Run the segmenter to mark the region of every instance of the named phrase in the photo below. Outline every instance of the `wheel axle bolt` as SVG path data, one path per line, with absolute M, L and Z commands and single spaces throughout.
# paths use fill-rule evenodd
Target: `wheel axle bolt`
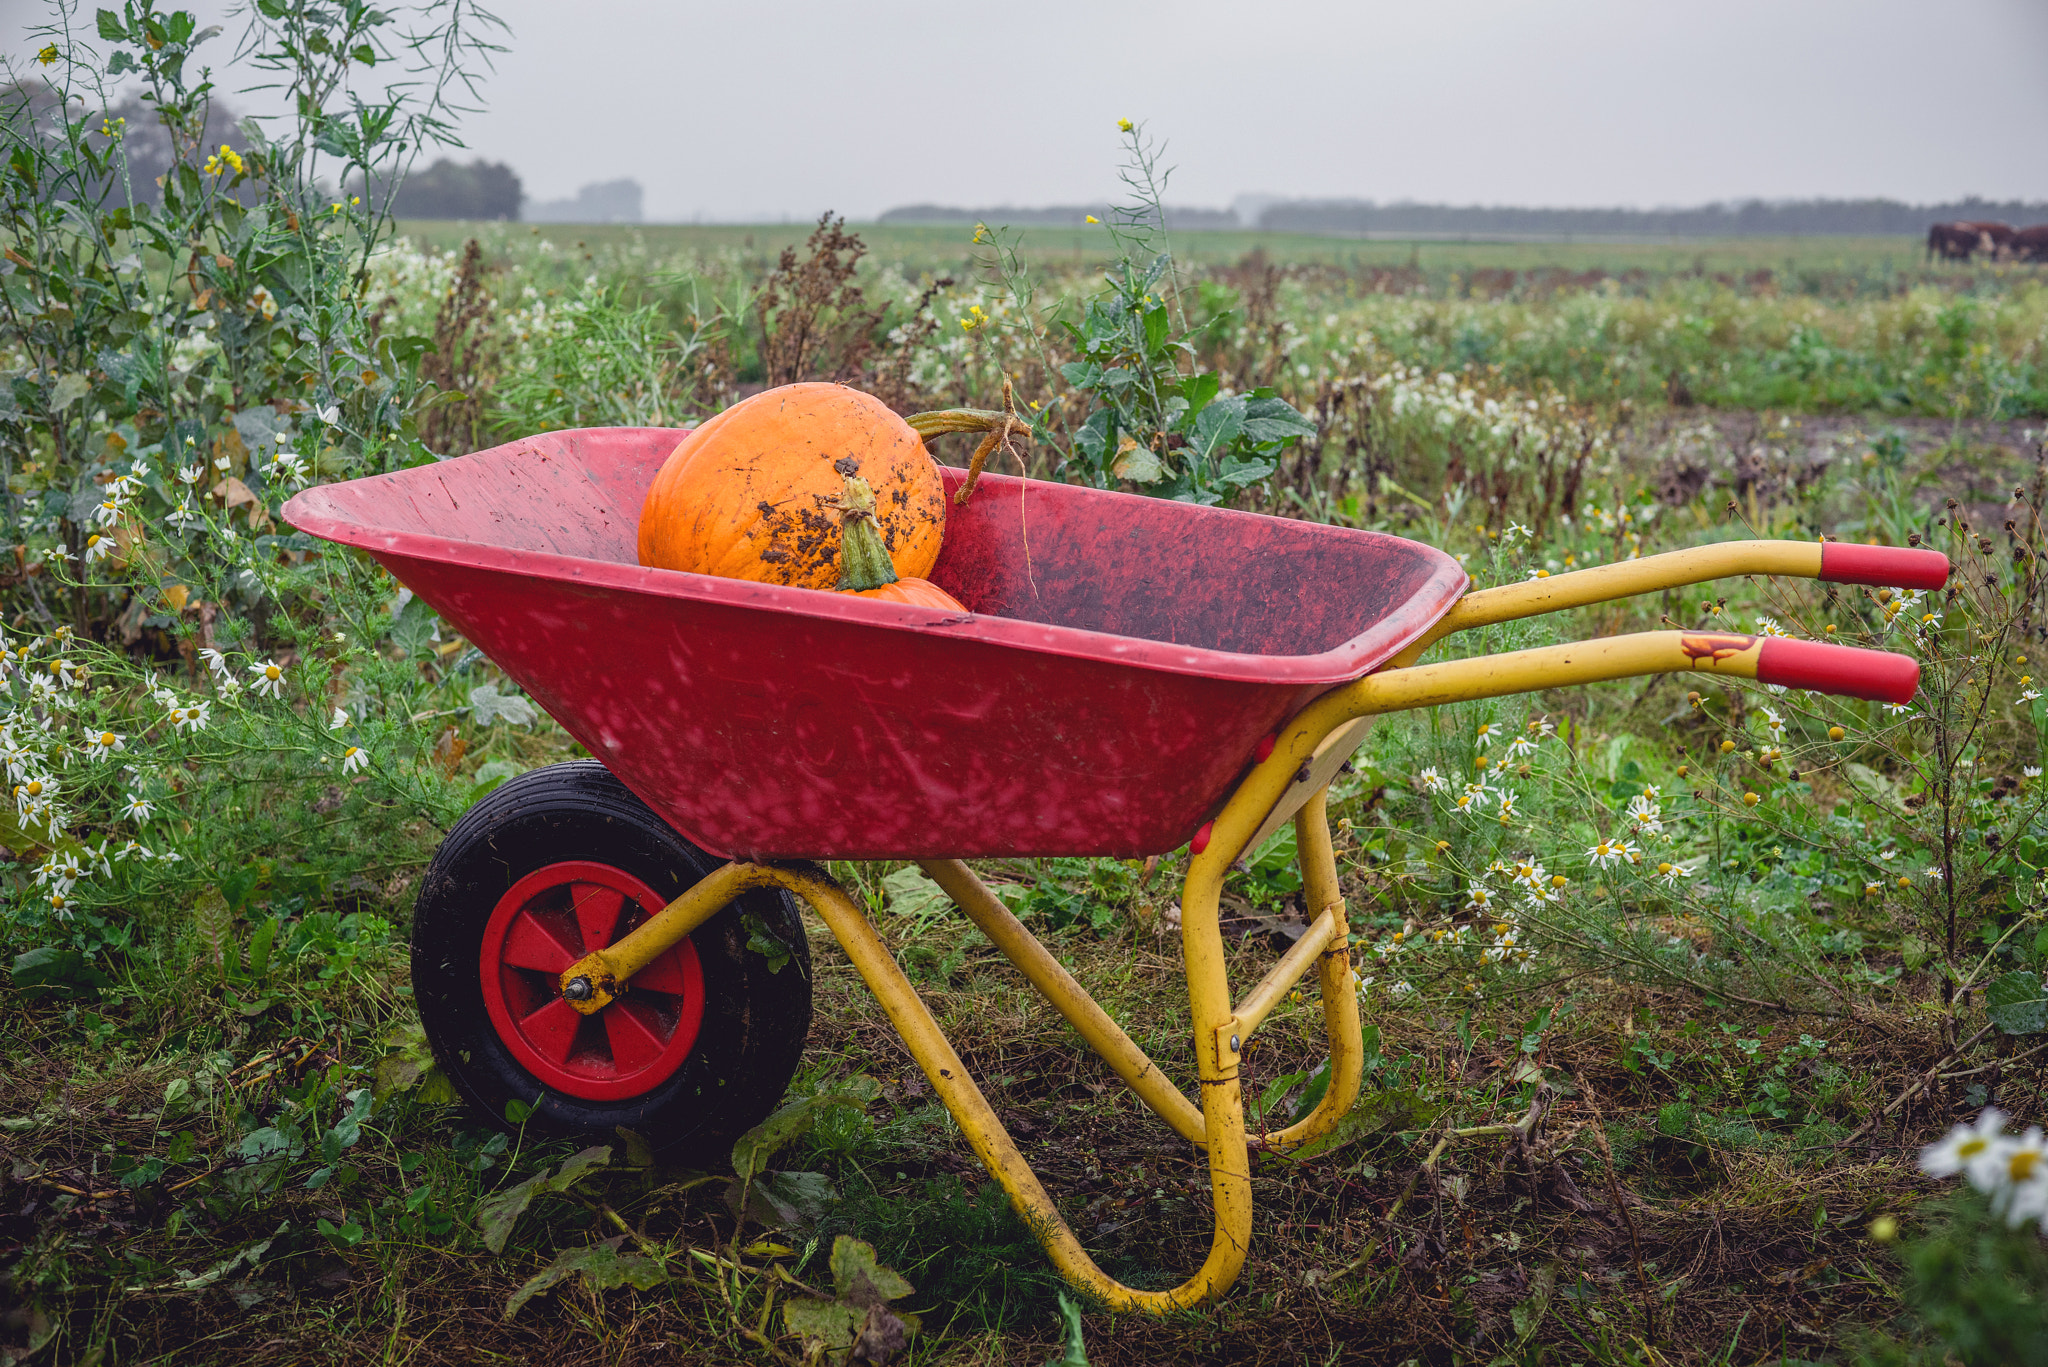
M 1240 1037 L 1234 1034 L 1230 1039 L 1230 1049 L 1235 1052 L 1240 1050 Z
M 577 977 L 562 988 L 563 998 L 573 1001 L 588 1001 L 594 994 L 594 989 L 589 979 L 585 977 Z

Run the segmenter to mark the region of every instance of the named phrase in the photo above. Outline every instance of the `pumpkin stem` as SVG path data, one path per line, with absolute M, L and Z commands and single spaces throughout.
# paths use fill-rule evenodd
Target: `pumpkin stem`
M 1011 436 L 1020 437 L 1028 445 L 1033 438 L 1032 426 L 1016 410 L 1012 383 L 1006 378 L 1003 387 L 1004 408 L 1000 410 L 964 409 L 935 410 L 912 415 L 904 421 L 923 438 L 957 432 L 983 432 L 987 434 L 973 453 L 966 478 L 955 496 L 956 505 L 965 505 L 971 497 L 986 463 L 998 447 L 1007 451 L 1022 464 L 1022 459 L 1010 444 Z
M 880 588 L 898 580 L 892 560 L 875 521 L 875 498 L 871 487 L 862 477 L 845 475 L 842 495 L 838 505 L 842 513 L 841 576 L 836 587 L 841 590 L 864 591 Z

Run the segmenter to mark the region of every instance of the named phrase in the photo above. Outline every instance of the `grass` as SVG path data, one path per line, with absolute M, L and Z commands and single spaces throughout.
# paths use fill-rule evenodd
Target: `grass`
M 1258 250 L 1277 264 L 1358 270 L 1416 267 L 1429 276 L 1502 270 L 1669 274 L 1692 271 L 1745 275 L 1762 269 L 1787 276 L 1809 271 L 1912 273 L 1925 265 L 1924 240 L 1886 237 L 1823 237 L 1674 239 L 1668 242 L 1565 241 L 1493 242 L 1446 239 L 1359 239 L 1251 231 L 1187 232 L 1173 236 L 1175 255 L 1202 266 L 1229 265 Z M 749 264 L 765 270 L 784 248 L 802 248 L 811 224 L 507 225 L 418 220 L 400 224 L 401 232 L 447 251 L 480 231 L 545 237 L 558 243 L 610 247 L 641 243 L 652 253 L 739 253 Z M 857 228 L 877 261 L 916 271 L 964 270 L 974 255 L 970 228 L 952 225 L 862 224 Z M 1095 265 L 1107 250 L 1102 228 L 1023 228 L 1024 251 L 1035 263 Z M 1944 266 L 1942 274 L 1952 279 L 2009 278 L 2030 269 L 1979 264 Z

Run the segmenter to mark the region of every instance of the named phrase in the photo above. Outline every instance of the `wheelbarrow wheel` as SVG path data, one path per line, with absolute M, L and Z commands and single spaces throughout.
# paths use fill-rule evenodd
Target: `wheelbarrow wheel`
M 720 1162 L 734 1140 L 773 1110 L 799 1063 L 811 1016 L 810 959 L 795 899 L 777 888 L 746 893 L 633 978 L 623 998 L 590 1017 L 579 1016 L 559 994 L 558 974 L 588 951 L 616 941 L 721 862 L 684 839 L 594 760 L 545 766 L 508 781 L 473 806 L 443 840 L 425 876 L 415 909 L 411 974 L 423 1026 L 438 1063 L 465 1100 L 503 1124 L 514 1101 L 532 1109 L 524 1123 L 554 1132 L 614 1136 L 620 1126 L 635 1131 L 669 1161 Z

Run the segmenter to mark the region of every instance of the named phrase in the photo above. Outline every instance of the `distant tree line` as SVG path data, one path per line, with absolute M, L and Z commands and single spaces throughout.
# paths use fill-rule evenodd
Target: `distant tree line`
M 521 181 L 509 165 L 479 159 L 465 164 L 444 157 L 422 170 L 412 172 L 399 182 L 390 208 L 397 218 L 415 219 L 519 220 L 524 194 Z M 372 185 L 373 192 L 381 196 L 387 189 L 381 181 Z M 352 193 L 363 193 L 360 183 L 351 186 Z
M 2048 220 L 2048 203 L 1996 202 L 1974 197 L 1958 202 L 1923 206 L 1888 199 L 1764 201 L 1713 204 L 1685 209 L 1558 209 L 1435 205 L 1343 200 L 1278 202 L 1265 206 L 1255 225 L 1266 230 L 1336 235 L 1421 233 L 1452 234 L 1687 236 L 1693 237 L 1922 234 L 1934 220 L 1999 220 L 2020 224 Z
M 1100 221 L 1109 221 L 1112 210 L 1107 204 L 1027 208 L 1008 206 L 980 209 L 967 209 L 928 204 L 918 204 L 891 209 L 879 216 L 878 223 L 943 225 L 983 223 L 1022 226 L 1085 226 L 1090 215 Z M 1230 230 L 1245 227 L 1234 210 L 1167 206 L 1165 215 L 1169 229 L 1201 230 Z
M 1232 210 L 1168 207 L 1168 227 L 1187 230 L 1257 229 L 1337 236 L 1422 234 L 1435 235 L 1698 237 L 1830 235 L 1921 235 L 1935 221 L 2003 221 L 2018 225 L 2048 222 L 2048 203 L 1969 198 L 1958 202 L 1918 206 L 1890 199 L 1749 201 L 1670 209 L 1586 208 L 1522 208 L 1507 206 L 1458 206 L 1404 202 L 1381 204 L 1368 200 L 1245 200 Z M 924 204 L 893 208 L 879 217 L 883 223 L 940 224 L 987 222 L 992 224 L 1070 226 L 1084 224 L 1088 215 L 1108 219 L 1106 206 L 968 209 Z

